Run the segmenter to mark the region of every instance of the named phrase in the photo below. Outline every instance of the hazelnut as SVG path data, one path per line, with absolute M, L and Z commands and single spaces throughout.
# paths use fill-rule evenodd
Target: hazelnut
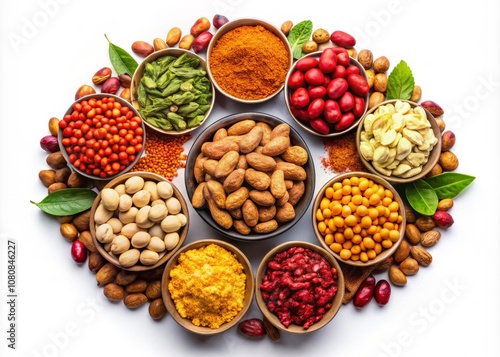
M 425 176 L 427 177 L 431 177 L 442 173 L 444 171 L 439 163 L 436 163 L 429 173 Z
M 281 28 L 280 28 L 284 35 L 287 36 L 289 32 L 293 26 L 293 25 L 292 21 L 288 20 L 282 23 Z
M 83 85 L 81 86 L 80 86 L 75 94 L 75 100 L 77 100 L 82 97 L 86 95 L 95 94 L 96 92 L 94 88 L 88 85 Z
M 368 70 L 372 67 L 373 63 L 373 56 L 372 52 L 368 49 L 362 49 L 358 54 L 357 61 L 367 70 Z
M 56 171 L 54 170 L 48 169 L 46 170 L 41 170 L 39 173 L 39 178 L 42 183 L 45 187 L 49 187 L 52 184 L 56 182 Z
M 390 65 L 390 63 L 387 57 L 383 56 L 382 56 L 378 58 L 373 62 L 373 68 L 376 74 L 377 73 L 381 73 L 385 72 L 389 69 Z
M 443 198 L 445 199 L 441 199 L 438 203 L 437 209 L 443 211 L 447 211 L 451 209 L 453 207 L 454 203 L 453 199 L 449 198 Z
M 441 117 L 435 117 L 435 120 L 441 132 L 445 131 L 446 125 L 444 121 Z
M 417 102 L 421 99 L 422 91 L 421 87 L 417 85 L 415 85 L 411 96 L 410 99 L 410 101 Z
M 63 183 L 59 182 L 53 182 L 48 188 L 48 194 L 50 194 L 56 191 L 67 188 L 67 185 Z
M 446 151 L 441 153 L 439 159 L 439 163 L 444 171 L 453 171 L 458 167 L 459 163 L 457 156 L 452 152 L 450 151 Z
M 431 230 L 435 228 L 436 227 L 436 223 L 431 216 L 422 216 L 416 219 L 415 223 L 416 227 L 422 232 L 426 232 Z
M 384 93 L 386 92 L 387 88 L 388 79 L 386 74 L 384 73 L 377 73 L 374 78 L 374 85 L 373 83 L 374 90 L 379 92 Z

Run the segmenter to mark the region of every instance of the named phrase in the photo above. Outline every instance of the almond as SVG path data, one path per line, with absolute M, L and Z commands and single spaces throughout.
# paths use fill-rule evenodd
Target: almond
M 100 253 L 96 251 L 97 252 L 91 252 L 89 256 L 88 265 L 90 271 L 94 273 L 97 273 L 105 263 L 104 259 Z
M 115 283 L 109 283 L 104 286 L 104 294 L 109 300 L 114 301 L 119 301 L 123 299 L 125 295 L 125 293 L 123 287 Z
M 135 281 L 138 275 L 138 273 L 124 270 L 122 270 L 117 274 L 116 279 L 116 283 L 120 285 L 125 286 L 130 284 L 134 281 Z
M 414 224 L 410 224 L 412 223 L 406 225 L 405 230 L 405 236 L 409 243 L 415 245 L 419 243 L 421 238 L 421 234 L 419 228 Z
M 413 246 L 411 249 L 410 253 L 413 258 L 422 266 L 426 267 L 430 265 L 432 262 L 432 256 L 426 249 L 419 246 Z
M 399 246 L 396 250 L 394 254 L 394 261 L 397 265 L 403 261 L 409 256 L 410 252 L 410 247 L 407 241 L 406 240 L 402 240 Z
M 407 281 L 406 275 L 395 265 L 392 265 L 389 269 L 389 278 L 391 282 L 392 283 L 397 286 L 402 286 L 406 285 Z
M 114 264 L 108 262 L 102 266 L 96 274 L 96 279 L 97 283 L 99 286 L 103 286 L 110 283 L 114 281 L 119 271 L 119 267 L 118 269 Z
M 137 280 L 129 284 L 125 287 L 126 292 L 129 293 L 142 293 L 146 291 L 147 283 L 145 280 Z
M 441 238 L 441 234 L 439 231 L 435 230 L 430 230 L 430 231 L 423 233 L 420 242 L 423 247 L 431 247 L 435 245 L 439 240 Z
M 399 268 L 406 276 L 410 275 L 414 275 L 418 272 L 419 268 L 419 266 L 418 262 L 414 259 L 410 257 L 409 257 L 404 260 L 403 260 L 399 266 Z
M 131 293 L 126 296 L 123 301 L 124 301 L 125 306 L 130 309 L 134 309 L 139 307 L 145 304 L 148 300 L 148 298 L 142 293 Z

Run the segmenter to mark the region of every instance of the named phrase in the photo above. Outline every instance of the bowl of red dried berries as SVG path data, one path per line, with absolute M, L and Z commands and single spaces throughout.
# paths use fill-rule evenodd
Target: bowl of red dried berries
M 257 304 L 263 314 L 273 325 L 281 330 L 298 334 L 313 332 L 325 326 L 334 318 L 341 306 L 344 293 L 344 277 L 339 264 L 332 254 L 315 244 L 303 241 L 290 241 L 281 244 L 270 250 L 264 257 L 257 270 L 256 276 L 255 293 Z

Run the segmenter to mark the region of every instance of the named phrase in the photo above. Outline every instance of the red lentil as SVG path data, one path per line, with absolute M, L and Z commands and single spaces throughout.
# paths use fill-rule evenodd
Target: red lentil
M 133 172 L 142 171 L 152 172 L 160 175 L 171 181 L 178 173 L 178 168 L 185 168 L 187 155 L 184 152 L 183 144 L 191 138 L 190 134 L 175 136 L 167 136 L 147 128 L 147 136 L 145 150 L 145 154 L 132 169 Z

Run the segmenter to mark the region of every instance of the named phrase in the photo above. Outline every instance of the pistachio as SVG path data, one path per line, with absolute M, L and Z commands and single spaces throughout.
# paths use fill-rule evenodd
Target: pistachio
M 175 197 L 171 197 L 166 200 L 166 207 L 168 211 L 168 214 L 175 214 L 180 213 L 182 208 L 181 205 L 180 201 Z
M 110 188 L 104 188 L 101 192 L 101 201 L 104 207 L 108 210 L 113 211 L 117 209 L 119 205 L 120 197 L 116 191 L 114 189 Z
M 164 237 L 164 241 L 165 247 L 167 250 L 171 250 L 176 247 L 179 242 L 180 238 L 179 234 L 176 232 L 169 232 L 171 233 L 167 233 Z
M 130 241 L 132 246 L 135 248 L 143 248 L 147 246 L 149 244 L 151 237 L 148 232 L 142 231 L 138 231 L 132 236 Z
M 165 244 L 163 239 L 157 236 L 152 236 L 147 246 L 146 245 L 146 249 L 159 253 L 163 252 L 165 249 Z
M 164 218 L 161 222 L 161 227 L 165 233 L 175 232 L 177 231 L 182 227 L 182 223 L 181 221 L 177 216 L 173 215 L 168 215 L 168 216 Z
M 114 254 L 120 254 L 126 251 L 130 248 L 130 240 L 126 237 L 123 235 L 117 235 L 113 238 L 112 243 L 110 248 L 110 252 Z
M 153 222 L 159 222 L 165 218 L 168 214 L 169 212 L 166 205 L 161 205 L 157 204 L 153 206 L 152 206 L 148 213 L 148 218 Z
M 105 224 L 98 225 L 95 232 L 96 238 L 98 241 L 104 244 L 107 243 L 112 242 L 114 238 L 114 234 L 111 225 L 104 223 Z
M 140 252 L 140 262 L 144 265 L 153 265 L 157 263 L 160 258 L 159 254 L 157 252 L 150 250 L 146 249 Z
M 150 201 L 151 195 L 149 191 L 143 189 L 133 194 L 132 199 L 133 204 L 138 208 L 140 208 L 147 205 Z
M 154 225 L 154 222 L 149 219 L 149 213 L 151 209 L 151 206 L 147 205 L 142 207 L 141 207 L 137 213 L 136 218 L 136 222 L 139 228 L 148 228 Z
M 95 213 L 94 214 L 94 222 L 97 224 L 103 224 L 107 222 L 113 215 L 112 211 L 106 209 L 102 203 L 100 203 L 96 209 Z
M 141 230 L 135 222 L 130 222 L 132 223 L 125 224 L 122 229 L 121 232 L 121 234 L 129 238 L 132 238 L 133 235 Z
M 173 194 L 173 188 L 171 184 L 167 181 L 159 181 L 157 185 L 157 190 L 158 194 L 161 198 L 166 199 L 170 198 Z
M 124 184 L 125 186 L 125 192 L 128 194 L 133 194 L 141 190 L 144 186 L 145 181 L 142 177 L 138 176 L 132 176 L 126 180 Z
M 137 249 L 133 248 L 133 249 L 128 250 L 121 254 L 120 253 L 119 259 L 119 263 L 124 267 L 130 267 L 134 265 L 139 261 L 140 253 L 139 249 Z

